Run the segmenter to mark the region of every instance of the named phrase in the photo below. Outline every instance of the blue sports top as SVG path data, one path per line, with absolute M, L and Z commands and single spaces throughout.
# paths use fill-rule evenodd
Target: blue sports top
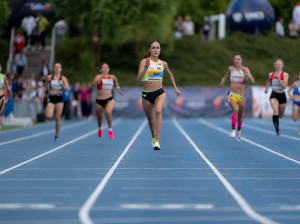
M 299 80 L 295 81 L 297 82 L 297 88 L 295 88 L 293 93 L 295 94 L 293 95 L 300 95 L 300 84 Z

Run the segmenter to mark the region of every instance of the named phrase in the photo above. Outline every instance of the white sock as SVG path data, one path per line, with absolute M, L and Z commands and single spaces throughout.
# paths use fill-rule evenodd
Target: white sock
M 108 131 L 112 131 L 112 128 L 109 128 Z

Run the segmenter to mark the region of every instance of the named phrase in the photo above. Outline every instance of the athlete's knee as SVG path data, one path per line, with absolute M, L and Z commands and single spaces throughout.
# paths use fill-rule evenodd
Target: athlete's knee
M 61 119 L 61 115 L 56 115 L 55 118 L 56 122 L 60 121 Z
M 155 113 L 156 117 L 159 116 L 163 115 L 162 114 L 162 110 L 160 109 L 156 110 Z
M 151 127 L 151 125 L 155 125 L 155 120 L 153 119 L 148 119 L 148 123 Z
M 232 110 L 233 110 L 233 114 L 238 114 L 239 112 L 239 107 L 233 107 Z

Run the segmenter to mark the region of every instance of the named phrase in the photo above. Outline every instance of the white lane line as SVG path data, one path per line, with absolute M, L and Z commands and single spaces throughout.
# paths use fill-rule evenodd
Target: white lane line
M 28 160 L 18 164 L 14 166 L 9 168 L 2 171 L 0 171 L 0 176 L 8 172 L 24 165 L 42 157 L 58 150 L 68 145 L 72 144 L 85 138 L 89 136 L 98 132 L 98 130 L 93 130 L 80 137 L 74 139 L 68 142 L 53 149 L 37 156 Z M 119 122 L 121 120 L 117 120 L 115 123 Z
M 140 134 L 144 128 L 147 122 L 148 121 L 144 120 L 135 134 L 131 140 L 117 160 L 113 165 L 105 176 L 101 181 L 99 184 L 86 201 L 79 211 L 79 218 L 81 222 L 81 223 L 88 224 L 93 224 L 93 222 L 91 219 L 89 214 L 92 207 L 103 190 L 111 177 L 121 161 L 124 157 L 136 139 Z
M 254 130 L 265 133 L 275 136 L 276 134 L 274 129 L 274 131 L 270 131 L 262 128 L 259 128 L 255 126 L 247 124 L 243 124 L 243 127 L 247 127 L 246 128 Z M 283 137 L 298 141 L 300 141 L 300 138 L 298 137 L 294 137 L 289 135 L 283 134 L 282 133 L 280 137 Z
M 294 131 L 295 131 L 297 134 L 298 130 L 297 124 L 299 124 L 295 122 L 295 123 L 295 127 L 287 126 L 288 125 L 294 125 L 294 124 L 288 124 L 285 122 L 284 124 L 284 120 L 282 121 L 281 121 L 279 126 L 280 128 L 281 130 L 281 128 Z M 254 121 L 256 123 L 262 124 L 262 123 L 273 128 L 274 130 L 273 134 L 275 131 L 271 118 L 270 121 L 267 122 L 267 121 L 259 119 L 253 119 L 250 121 Z
M 55 205 L 53 204 L 35 204 L 19 203 L 8 203 L 6 204 L 0 204 L 0 209 L 39 209 L 37 210 L 44 209 L 55 209 Z
M 282 154 L 272 150 L 264 146 L 254 142 L 244 137 L 243 136 L 241 140 L 245 141 L 249 143 L 265 150 L 277 155 L 286 159 L 294 162 L 298 164 L 300 164 L 300 161 L 296 160 Z M 220 132 L 227 134 L 229 137 L 229 133 L 231 132 L 225 130 L 225 129 L 218 127 L 214 125 L 209 122 L 202 119 L 199 119 L 199 122 L 211 128 L 219 131 Z
M 179 124 L 177 120 L 173 119 L 172 120 L 174 124 L 177 128 L 184 136 L 194 148 L 202 158 L 205 161 L 225 187 L 227 190 L 232 196 L 241 208 L 249 217 L 257 221 L 258 222 L 265 224 L 274 224 L 277 223 L 273 221 L 264 216 L 263 216 L 255 211 L 246 201 L 233 187 L 227 180 L 219 171 L 206 157 L 203 153 L 189 136 Z
M 300 205 L 283 205 L 279 207 L 281 208 L 279 209 L 283 210 L 294 211 L 300 210 Z
M 0 147 L 2 145 L 4 145 L 20 141 L 29 139 L 37 137 L 43 135 L 51 133 L 54 133 L 54 129 L 48 131 L 44 131 L 31 135 L 19 138 L 18 138 L 11 140 L 0 143 Z M 82 125 L 82 123 L 85 121 L 81 121 L 81 122 L 62 127 L 61 130 L 65 130 L 71 128 Z
M 188 209 L 188 210 L 192 209 L 197 210 L 205 210 L 212 209 L 215 207 L 211 204 L 121 204 L 120 207 L 121 209 L 136 210 L 183 210 Z

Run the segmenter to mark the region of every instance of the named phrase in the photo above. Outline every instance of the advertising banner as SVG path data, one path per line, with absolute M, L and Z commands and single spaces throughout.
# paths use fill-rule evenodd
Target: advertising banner
M 272 90 L 271 86 L 266 94 L 264 91 L 266 87 L 262 86 L 254 86 L 252 87 L 253 105 L 253 117 L 270 117 L 273 115 L 273 111 L 270 102 L 270 97 Z M 292 108 L 293 106 L 291 101 L 287 93 L 287 91 L 289 87 L 287 87 L 286 90 L 287 103 L 285 112 L 285 116 L 291 116 L 292 114 Z
M 166 94 L 166 102 L 163 111 L 163 116 L 166 117 L 219 117 L 230 116 L 232 110 L 226 101 L 226 97 L 229 90 L 228 88 L 208 87 L 180 87 L 181 95 L 179 98 L 172 87 L 163 87 Z M 125 96 L 120 96 L 118 93 L 114 94 L 115 100 L 115 106 L 114 113 L 116 116 L 127 117 L 145 117 L 142 102 L 142 87 L 126 87 L 121 89 L 124 92 Z M 245 116 L 252 116 L 252 99 L 251 88 L 247 87 L 245 90 L 246 99 Z

